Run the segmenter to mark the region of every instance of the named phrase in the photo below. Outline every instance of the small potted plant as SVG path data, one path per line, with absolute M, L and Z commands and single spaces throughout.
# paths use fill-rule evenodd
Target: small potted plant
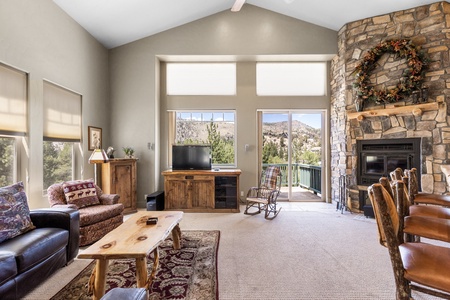
M 134 149 L 131 147 L 123 147 L 123 151 L 124 151 L 126 159 L 127 158 L 133 158 L 134 153 Z

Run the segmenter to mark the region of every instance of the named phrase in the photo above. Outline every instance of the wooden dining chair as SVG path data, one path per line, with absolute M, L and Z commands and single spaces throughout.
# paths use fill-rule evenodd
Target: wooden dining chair
M 402 236 L 402 228 L 398 223 L 403 217 L 398 211 L 394 201 L 389 192 L 379 183 L 371 185 L 368 189 L 369 198 L 372 203 L 380 235 L 380 244 L 388 248 L 390 258 L 395 280 L 396 288 L 396 300 L 407 300 L 411 299 L 411 291 L 414 290 L 450 300 L 450 248 L 419 242 L 403 242 L 397 237 Z
M 419 241 L 421 237 L 448 242 L 450 243 L 450 219 L 432 217 L 424 213 L 421 215 L 410 215 L 410 207 L 415 206 L 422 207 L 422 205 L 410 205 L 409 198 L 407 191 L 406 184 L 401 180 L 389 181 L 387 178 L 383 177 L 379 180 L 380 183 L 393 200 L 399 216 L 401 216 L 398 221 L 400 228 L 402 228 L 404 234 L 406 234 L 405 239 L 408 241 Z M 399 240 L 402 241 L 404 237 L 398 236 Z M 427 208 L 427 206 L 423 206 L 423 210 Z
M 418 176 L 416 167 L 409 170 L 404 170 L 405 176 L 409 177 L 409 192 L 410 200 L 412 204 L 428 204 L 441 206 L 446 207 L 450 207 L 450 195 L 445 195 L 435 194 L 429 193 L 419 192 L 419 187 L 417 177 Z
M 404 215 L 419 216 L 432 217 L 437 218 L 450 219 L 450 207 L 445 207 L 446 199 L 450 197 L 446 195 L 438 195 L 426 193 L 418 193 L 417 169 L 413 169 L 410 171 L 403 172 L 402 168 L 397 168 L 393 171 L 389 173 L 392 181 L 401 180 L 405 182 L 406 194 L 408 201 L 404 203 L 408 205 L 408 211 Z M 411 195 L 411 193 L 416 193 L 420 199 L 415 203 L 414 202 L 414 195 Z M 414 176 L 412 184 L 416 186 L 410 186 L 409 176 Z M 413 204 L 433 204 L 435 205 L 411 205 Z M 438 199 L 440 199 L 440 203 L 437 203 Z M 426 200 L 429 203 L 425 203 Z

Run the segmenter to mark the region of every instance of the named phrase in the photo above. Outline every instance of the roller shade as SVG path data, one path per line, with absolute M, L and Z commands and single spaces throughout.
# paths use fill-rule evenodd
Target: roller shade
M 22 136 L 26 134 L 27 128 L 27 74 L 23 72 L 2 64 L 0 64 L 0 134 Z
M 48 82 L 44 81 L 44 86 L 43 90 L 44 98 L 44 140 L 51 141 L 81 142 L 81 122 L 82 100 L 82 96 L 74 92 Z

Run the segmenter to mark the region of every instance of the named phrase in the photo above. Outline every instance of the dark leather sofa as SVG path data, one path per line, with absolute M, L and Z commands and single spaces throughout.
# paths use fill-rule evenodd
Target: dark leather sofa
M 55 271 L 71 262 L 77 256 L 79 249 L 79 214 L 77 210 L 66 208 L 54 208 L 46 209 L 32 210 L 30 213 L 31 219 L 36 228 L 28 232 L 1 243 L 0 244 L 0 299 L 20 299 L 50 276 Z

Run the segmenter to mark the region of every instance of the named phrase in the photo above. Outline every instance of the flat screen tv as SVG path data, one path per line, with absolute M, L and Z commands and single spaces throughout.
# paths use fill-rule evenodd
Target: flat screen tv
M 172 170 L 211 170 L 211 145 L 172 145 Z

